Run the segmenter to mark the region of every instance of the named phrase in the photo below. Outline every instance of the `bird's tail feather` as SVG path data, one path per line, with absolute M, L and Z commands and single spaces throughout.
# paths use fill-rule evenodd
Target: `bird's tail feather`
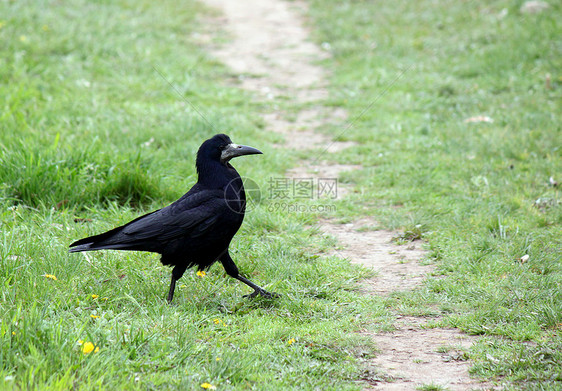
M 70 250 L 69 248 L 69 252 L 73 253 L 74 252 L 89 251 L 93 250 L 90 246 L 94 243 L 88 243 L 86 244 L 76 245 L 72 244 Z
M 88 237 L 81 239 L 70 244 L 69 252 L 91 251 L 105 249 L 120 249 L 124 250 L 132 247 L 133 243 L 112 243 L 112 239 L 121 231 L 123 227 L 117 227 L 117 228 L 101 234 Z
M 81 244 L 75 244 L 73 243 L 70 247 L 69 252 L 73 253 L 74 252 L 92 251 L 105 249 L 120 250 L 137 250 L 137 248 L 132 244 L 119 243 L 115 244 L 103 244 L 92 242 Z

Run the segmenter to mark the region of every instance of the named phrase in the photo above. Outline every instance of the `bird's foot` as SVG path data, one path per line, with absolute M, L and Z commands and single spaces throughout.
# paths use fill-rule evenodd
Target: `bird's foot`
M 255 298 L 258 294 L 267 299 L 280 298 L 281 296 L 282 295 L 273 292 L 269 292 L 263 289 L 259 290 L 255 290 L 250 294 L 242 296 L 245 298 Z

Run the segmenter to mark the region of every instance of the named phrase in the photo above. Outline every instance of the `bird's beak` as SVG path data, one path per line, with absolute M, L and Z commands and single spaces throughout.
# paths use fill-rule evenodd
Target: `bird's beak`
M 232 158 L 241 156 L 245 155 L 256 154 L 262 154 L 262 152 L 255 148 L 249 146 L 239 145 L 232 143 L 227 146 L 221 153 L 221 162 L 226 163 Z

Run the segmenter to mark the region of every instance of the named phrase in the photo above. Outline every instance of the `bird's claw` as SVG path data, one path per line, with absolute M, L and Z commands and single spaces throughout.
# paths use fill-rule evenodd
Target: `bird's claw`
M 250 294 L 242 296 L 245 298 L 255 298 L 258 294 L 265 298 L 270 299 L 276 298 L 280 298 L 281 296 L 282 295 L 273 292 L 269 292 L 264 290 L 256 290 Z

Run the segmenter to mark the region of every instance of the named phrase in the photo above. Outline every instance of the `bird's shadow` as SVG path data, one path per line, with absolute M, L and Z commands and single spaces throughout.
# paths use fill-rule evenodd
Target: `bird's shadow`
M 251 298 L 247 297 L 243 297 L 238 293 L 232 294 L 228 292 L 219 291 L 202 295 L 201 292 L 182 292 L 183 294 L 176 297 L 174 301 L 170 304 L 163 300 L 162 303 L 177 309 L 184 307 L 204 313 L 211 311 L 218 311 L 227 314 L 246 314 L 256 310 L 272 310 L 283 307 L 282 298 L 267 298 L 262 296 L 258 296 Z

